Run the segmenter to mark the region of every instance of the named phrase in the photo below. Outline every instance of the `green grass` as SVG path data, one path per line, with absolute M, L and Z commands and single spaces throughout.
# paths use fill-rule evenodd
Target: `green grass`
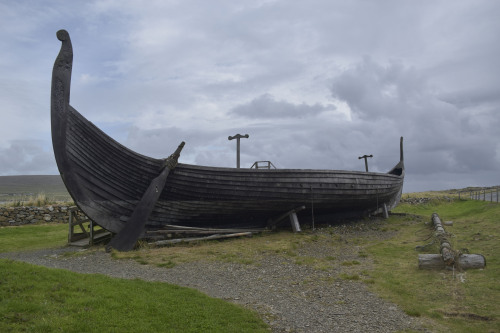
M 217 299 L 211 298 L 193 289 L 183 288 L 168 284 L 111 278 L 100 275 L 79 274 L 63 270 L 51 269 L 13 261 L 0 259 L 0 332 L 166 332 L 268 332 L 267 327 L 257 314 L 242 307 Z M 65 246 L 67 238 L 67 224 L 53 224 L 0 228 L 0 252 L 11 252 Z M 161 267 L 171 267 L 176 264 L 165 261 Z
M 164 283 L 157 283 L 134 280 L 115 279 L 100 275 L 79 274 L 63 270 L 49 269 L 28 264 L 0 259 L 0 332 L 171 332 L 268 332 L 266 326 L 256 314 L 243 308 L 218 299 L 211 298 L 197 291 Z
M 8 252 L 28 250 L 33 250 L 52 247 L 58 247 L 66 245 L 68 234 L 68 224 L 43 224 L 41 225 L 32 225 L 18 226 L 0 227 L 0 252 Z
M 190 261 L 219 261 L 258 265 L 260 258 L 269 255 L 280 255 L 300 265 L 306 265 L 319 270 L 331 270 L 334 264 L 341 268 L 341 272 L 331 278 L 364 282 L 377 294 L 399 305 L 408 315 L 420 318 L 433 332 L 500 332 L 500 311 L 498 305 L 500 292 L 500 204 L 477 201 L 448 200 L 447 194 L 435 192 L 431 201 L 419 205 L 402 204 L 393 211 L 404 215 L 392 215 L 389 219 L 377 224 L 377 231 L 383 236 L 379 239 L 355 231 L 337 236 L 335 228 L 326 228 L 323 233 L 314 233 L 307 230 L 300 234 L 285 232 L 272 233 L 246 238 L 158 248 L 146 246 L 136 251 L 112 254 L 116 258 L 131 258 L 143 263 L 167 268 Z M 453 226 L 445 226 L 446 230 L 452 233 L 451 241 L 454 249 L 467 249 L 471 253 L 483 254 L 488 262 L 485 270 L 471 270 L 464 272 L 418 270 L 418 253 L 414 247 L 430 243 L 425 238 L 432 234 L 432 228 L 423 222 L 430 222 L 432 212 L 437 212 L 443 221 L 454 221 Z M 66 225 L 36 226 L 0 228 L 0 252 L 21 250 L 27 248 L 38 248 L 64 245 L 67 235 Z M 17 331 L 28 330 L 33 322 L 40 324 L 44 309 L 38 309 L 42 312 L 33 317 L 23 315 L 27 310 L 9 312 L 7 318 L 2 311 L 0 315 L 12 322 L 27 320 Z M 320 244 L 328 247 L 333 251 L 323 258 L 314 256 L 302 249 Z M 127 298 L 149 293 L 134 285 L 138 281 L 109 280 L 129 283 Z M 8 283 L 10 290 L 37 288 L 39 279 L 29 279 L 30 285 Z M 356 245 L 357 251 L 349 257 L 342 256 L 342 247 Z M 3 267 L 0 267 L 0 290 L 6 286 Z M 85 283 L 85 289 L 100 284 L 102 280 L 93 280 Z M 147 299 L 142 301 L 135 301 L 143 307 L 152 308 Z M 151 326 L 134 326 L 135 331 L 139 330 L 157 329 Z M 438 253 L 439 249 L 435 246 L 429 246 L 426 253 Z M 51 299 L 49 291 L 57 285 L 44 286 L 48 293 L 44 297 Z M 108 302 L 94 295 L 93 303 Z M 60 277 L 64 289 L 72 290 L 69 285 L 63 284 L 66 278 Z M 18 270 L 13 262 L 7 262 L 9 269 Z M 141 312 L 134 312 L 137 318 L 148 318 Z M 70 279 L 77 282 L 81 279 L 81 275 L 74 275 Z M 25 298 L 25 307 L 36 306 L 36 302 L 32 304 Z M 55 299 L 63 299 L 63 304 L 70 301 L 59 294 Z M 63 313 L 62 317 L 72 321 L 71 315 Z M 81 314 L 73 308 L 75 320 Z M 4 300 L 0 299 L 0 308 L 3 312 Z M 23 271 L 19 276 L 32 276 Z M 232 330 L 219 326 L 220 331 Z M 157 320 L 153 313 L 149 320 Z M 113 310 L 113 304 L 105 305 Z M 33 237 L 44 233 L 43 237 Z M 126 303 L 126 308 L 134 305 Z M 68 294 L 67 298 L 76 297 Z
M 178 244 L 171 246 L 161 247 L 145 244 L 136 251 L 126 252 L 121 252 L 113 251 L 112 254 L 115 259 L 133 259 L 139 262 L 142 261 L 152 265 L 161 265 L 165 262 L 170 262 L 172 266 L 183 263 L 198 261 L 213 261 L 232 262 L 242 264 L 253 264 L 258 263 L 263 256 L 270 255 L 281 255 L 288 258 L 295 258 L 297 263 L 303 265 L 312 265 L 317 263 L 316 259 L 305 256 L 297 256 L 296 249 L 309 243 L 316 242 L 321 238 L 325 237 L 306 232 L 299 234 L 292 234 L 287 231 L 283 232 L 272 232 L 255 235 L 250 238 L 245 237 L 221 241 L 203 241 L 193 244 Z
M 368 246 L 366 250 L 374 259 L 376 266 L 371 273 L 374 283 L 370 285 L 378 294 L 401 306 L 408 315 L 427 319 L 436 323 L 435 330 L 440 331 L 443 326 L 454 332 L 500 332 L 500 309 L 497 304 L 500 299 L 500 225 L 498 219 L 500 212 L 500 205 L 477 201 L 450 201 L 437 199 L 422 205 L 400 205 L 395 211 L 413 215 L 391 217 L 388 221 L 388 228 L 397 231 L 396 235 L 389 240 Z M 467 248 L 470 253 L 483 254 L 487 261 L 487 267 L 483 270 L 470 270 L 463 272 L 448 270 L 431 271 L 418 269 L 417 257 L 419 252 L 415 251 L 416 246 L 428 243 L 424 238 L 432 233 L 432 226 L 424 226 L 424 222 L 430 222 L 432 212 L 438 213 L 442 221 L 454 221 L 453 226 L 445 226 L 446 231 L 452 233 L 452 245 L 455 250 Z M 437 246 L 430 246 L 425 253 L 440 253 Z

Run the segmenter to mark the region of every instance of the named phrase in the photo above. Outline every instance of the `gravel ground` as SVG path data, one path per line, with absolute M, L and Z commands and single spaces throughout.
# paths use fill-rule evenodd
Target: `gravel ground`
M 306 265 L 297 265 L 291 258 L 275 255 L 266 256 L 258 264 L 246 265 L 236 263 L 214 262 L 195 262 L 179 264 L 172 268 L 164 268 L 139 264 L 132 260 L 115 260 L 101 249 L 84 251 L 76 248 L 61 248 L 19 253 L 0 253 L 0 258 L 7 258 L 48 267 L 65 269 L 81 273 L 97 273 L 119 278 L 132 279 L 137 278 L 149 281 L 161 281 L 197 289 L 210 296 L 227 300 L 257 311 L 270 326 L 273 332 L 390 332 L 406 330 L 426 331 L 418 320 L 407 315 L 395 305 L 383 300 L 368 290 L 363 282 L 339 279 L 339 274 L 350 268 L 340 265 L 328 270 L 319 270 Z M 341 239 L 345 244 L 339 248 L 325 247 L 320 243 L 314 243 L 300 250 L 302 255 L 335 256 L 344 260 L 357 257 L 356 245 L 348 241 L 348 237 L 344 235 Z M 61 255 L 67 251 L 82 251 L 80 255 L 67 256 Z M 362 259 L 362 265 L 370 266 L 370 259 Z

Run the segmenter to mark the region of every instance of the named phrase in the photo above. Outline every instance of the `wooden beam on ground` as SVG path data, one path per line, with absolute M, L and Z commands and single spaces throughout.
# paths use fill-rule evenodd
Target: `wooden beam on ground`
M 486 261 L 484 256 L 480 254 L 461 254 L 455 262 L 456 267 L 464 270 L 471 269 L 481 269 L 486 267 Z M 451 268 L 443 260 L 442 256 L 439 254 L 418 254 L 418 265 L 419 269 L 438 269 Z
M 244 229 L 222 230 L 203 230 L 181 229 L 172 229 L 168 230 L 160 229 L 162 230 L 150 231 L 146 231 L 146 236 L 153 235 L 176 234 L 225 234 L 245 232 L 250 232 L 254 233 L 268 231 L 270 230 L 265 229 Z
M 161 246 L 162 245 L 168 245 L 180 243 L 187 243 L 191 242 L 208 240 L 223 239 L 230 238 L 248 236 L 246 237 L 250 237 L 254 234 L 251 232 L 244 232 L 242 233 L 225 234 L 223 235 L 217 234 L 209 236 L 203 237 L 184 238 L 167 240 L 163 240 L 150 243 L 148 244 Z
M 418 265 L 420 269 L 440 269 L 453 267 L 462 270 L 482 268 L 486 267 L 486 261 L 484 256 L 480 254 L 461 254 L 458 252 L 453 250 L 448 239 L 442 223 L 437 213 L 432 213 L 432 220 L 435 230 L 434 236 L 440 240 L 440 254 L 418 254 Z

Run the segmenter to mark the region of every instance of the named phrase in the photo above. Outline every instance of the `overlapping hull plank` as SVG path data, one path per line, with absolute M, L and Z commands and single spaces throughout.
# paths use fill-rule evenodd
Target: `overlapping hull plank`
M 157 201 L 145 224 L 145 230 L 157 229 L 168 224 L 208 227 L 264 227 L 268 219 L 305 204 L 306 209 L 301 212 L 302 216 L 310 216 L 313 206 L 315 216 L 338 214 L 352 214 L 363 215 L 379 210 L 385 204 L 389 210 L 399 202 L 404 178 L 404 165 L 401 151 L 400 162 L 388 173 L 324 170 L 280 169 L 246 169 L 222 168 L 179 164 L 171 170 Z M 164 166 L 164 160 L 151 158 L 129 150 L 108 136 L 70 106 L 69 99 L 72 59 L 71 43 L 66 31 L 59 31 L 58 36 L 62 43 L 61 50 L 54 64 L 51 107 L 52 131 L 54 151 L 59 170 L 68 190 L 75 202 L 90 219 L 116 234 L 125 226 L 153 179 L 158 176 Z

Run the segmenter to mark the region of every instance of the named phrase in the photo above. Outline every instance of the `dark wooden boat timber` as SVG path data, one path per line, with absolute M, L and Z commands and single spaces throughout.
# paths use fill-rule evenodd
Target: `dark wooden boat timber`
M 332 215 L 364 215 L 380 211 L 385 203 L 388 210 L 396 206 L 401 196 L 404 177 L 404 165 L 401 137 L 400 160 L 394 168 L 387 173 L 327 170 L 279 169 L 245 169 L 199 166 L 177 163 L 180 149 L 169 160 L 156 159 L 133 152 L 111 138 L 85 118 L 69 104 L 72 63 L 73 56 L 71 42 L 67 32 L 62 30 L 56 34 L 63 44 L 53 67 L 51 101 L 51 115 L 53 147 L 58 167 L 63 180 L 76 205 L 93 221 L 113 233 L 118 233 L 126 228 L 133 216 L 142 218 L 141 226 L 132 233 L 142 233 L 146 230 L 154 230 L 170 224 L 188 226 L 211 227 L 265 227 L 268 220 L 305 204 L 301 219 L 311 216 L 312 207 L 316 217 Z

